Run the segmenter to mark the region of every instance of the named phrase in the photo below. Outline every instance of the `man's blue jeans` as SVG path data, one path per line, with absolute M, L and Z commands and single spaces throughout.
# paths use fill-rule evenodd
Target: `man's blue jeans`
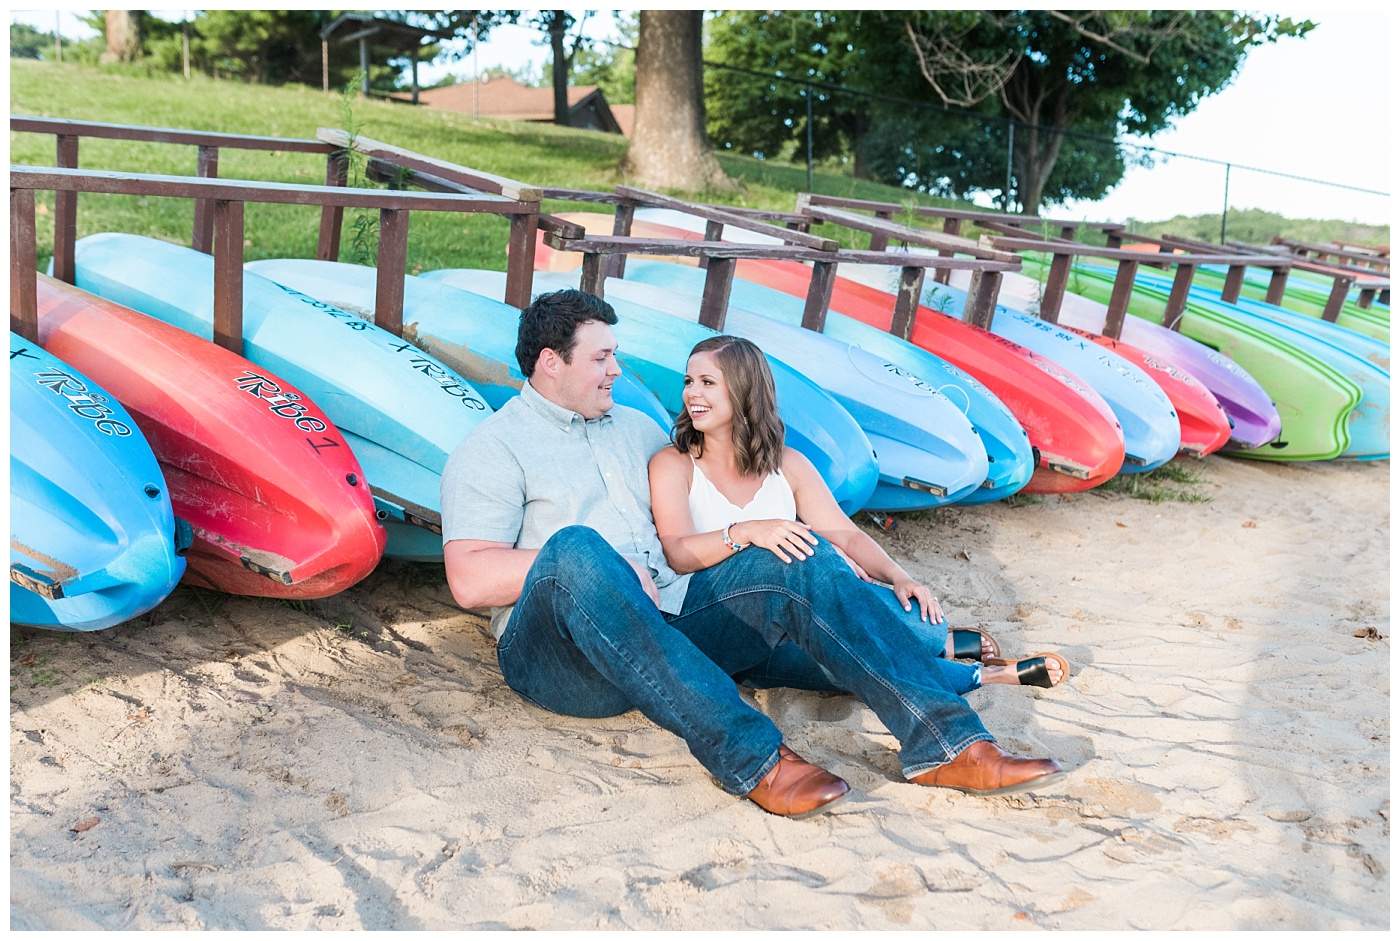
M 836 686 L 864 700 L 901 744 L 901 763 L 907 777 L 946 763 L 975 741 L 993 739 L 958 692 L 958 671 L 971 669 L 942 659 L 947 628 L 925 624 L 901 609 L 892 592 L 860 581 L 824 539 L 812 558 L 787 564 L 763 548 L 749 549 L 691 577 L 683 610 L 674 616 L 661 613 L 643 589 L 633 568 L 590 528 L 572 526 L 555 533 L 538 554 L 499 644 L 498 657 L 506 682 L 523 697 L 552 712 L 582 717 L 606 717 L 637 708 L 652 721 L 683 738 L 694 756 L 733 794 L 748 794 L 777 761 L 782 735 L 771 720 L 742 700 L 732 677 L 769 662 L 775 648 L 789 640 L 830 673 Z

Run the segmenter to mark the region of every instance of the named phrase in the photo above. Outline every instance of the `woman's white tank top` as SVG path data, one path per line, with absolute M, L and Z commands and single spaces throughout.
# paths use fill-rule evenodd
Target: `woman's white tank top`
M 689 504 L 696 532 L 708 532 L 722 529 L 729 524 L 742 521 L 765 519 L 797 520 L 795 499 L 790 485 L 780 471 L 775 471 L 766 478 L 751 501 L 742 508 L 735 505 L 717 490 L 692 457 L 694 472 L 689 494 Z

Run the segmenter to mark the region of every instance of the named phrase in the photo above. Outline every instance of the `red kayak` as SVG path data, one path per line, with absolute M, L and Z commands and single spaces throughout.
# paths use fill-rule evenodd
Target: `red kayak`
M 912 343 L 973 375 L 991 390 L 1025 429 L 1039 456 L 1036 470 L 1023 492 L 1038 494 L 1077 492 L 1095 487 L 1119 472 L 1126 453 L 1121 428 L 1109 405 L 1081 379 L 1054 362 L 1004 338 L 921 306 L 911 337 Z M 887 332 L 895 303 L 891 295 L 839 276 L 831 299 L 831 310 Z M 812 269 L 798 262 L 740 260 L 734 276 L 795 296 L 806 297 Z M 565 270 L 581 263 L 579 254 L 550 251 L 541 239 L 537 245 L 536 269 Z M 638 219 L 633 221 L 632 234 L 640 237 L 697 239 L 701 236 L 683 229 Z M 605 231 L 612 218 L 600 214 L 567 212 L 559 215 L 595 231 Z M 670 260 L 695 265 L 695 259 L 648 257 L 654 260 Z
M 1079 335 L 1110 350 L 1142 369 L 1166 393 L 1176 412 L 1181 428 L 1180 452 L 1192 457 L 1202 457 L 1218 450 L 1229 441 L 1231 432 L 1230 420 L 1218 399 L 1188 371 L 1136 347 L 1108 337 L 1058 323 L 1059 328 Z
M 177 515 L 191 523 L 195 538 L 187 556 L 186 583 L 236 594 L 301 599 L 325 597 L 348 588 L 369 574 L 382 556 L 386 541 L 364 473 L 341 434 L 316 405 L 287 383 L 245 359 L 206 340 L 41 274 L 38 287 L 39 345 L 101 384 L 131 412 L 159 461 Z

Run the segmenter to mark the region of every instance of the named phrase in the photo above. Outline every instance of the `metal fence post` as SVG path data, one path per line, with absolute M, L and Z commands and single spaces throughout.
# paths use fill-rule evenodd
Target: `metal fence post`
M 1226 162 L 1225 167 L 1224 194 L 1224 203 L 1222 207 L 1221 232 L 1220 241 L 1222 245 L 1226 244 L 1227 221 L 1228 211 L 1228 195 L 1231 164 Z
M 807 146 L 806 150 L 807 162 L 807 191 L 811 192 L 813 188 L 813 168 L 814 162 L 812 121 L 813 121 L 811 96 L 812 92 L 811 84 L 806 84 L 804 88 L 804 95 L 806 103 L 806 128 Z

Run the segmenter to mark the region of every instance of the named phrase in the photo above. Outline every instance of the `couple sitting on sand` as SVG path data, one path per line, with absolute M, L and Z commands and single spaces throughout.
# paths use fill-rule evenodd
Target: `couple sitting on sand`
M 1014 758 L 999 747 L 961 696 L 985 683 L 1055 685 L 1067 675 L 1068 664 L 1053 653 L 1017 662 L 999 660 L 995 641 L 979 631 L 948 631 L 937 600 L 844 515 L 810 462 L 784 445 L 771 376 L 762 352 L 746 340 L 719 336 L 697 344 L 687 364 L 683 410 L 669 442 L 648 416 L 613 403 L 611 388 L 619 374 L 612 307 L 593 295 L 571 290 L 539 296 L 521 315 L 516 356 L 528 380 L 520 395 L 479 425 L 452 454 L 443 476 L 443 536 L 448 585 L 462 607 L 493 606 L 492 625 L 504 680 L 520 695 L 548 711 L 579 717 L 608 717 L 635 708 L 682 739 L 724 788 L 775 814 L 800 817 L 828 810 L 850 792 L 845 781 L 793 753 L 772 721 L 742 699 L 735 684 L 849 691 L 866 703 L 900 742 L 903 772 L 910 782 L 982 795 L 1007 794 L 1060 780 L 1065 774 L 1054 760 Z

